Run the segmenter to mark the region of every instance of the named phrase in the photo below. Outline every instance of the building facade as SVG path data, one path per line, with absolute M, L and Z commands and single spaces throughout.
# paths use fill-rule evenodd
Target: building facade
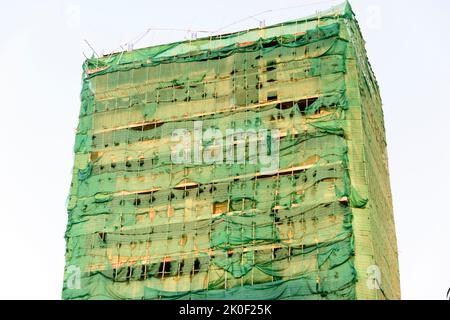
M 80 115 L 75 144 L 75 161 L 68 208 L 66 263 L 63 292 L 65 299 L 400 299 L 398 261 L 381 101 L 377 83 L 365 53 L 364 42 L 350 6 L 346 3 L 314 16 L 263 28 L 134 50 L 86 60 L 84 67 Z

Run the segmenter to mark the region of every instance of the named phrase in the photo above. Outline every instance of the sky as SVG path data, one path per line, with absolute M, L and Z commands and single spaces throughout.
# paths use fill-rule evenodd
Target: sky
M 279 1 L 258 0 L 252 1 L 69 1 L 10 1 L 1 5 L 0 14 L 0 171 L 0 299 L 60 299 L 63 280 L 65 244 L 64 235 L 67 219 L 66 205 L 73 163 L 73 148 L 80 104 L 81 68 L 85 56 L 92 56 L 92 50 L 84 40 L 88 41 L 98 54 L 111 52 L 136 38 L 149 28 L 162 28 L 215 31 L 224 27 L 223 32 L 258 27 L 261 20 L 267 25 L 301 17 L 341 2 L 305 0 Z M 450 136 L 449 132 L 450 108 L 447 95 L 450 90 L 450 1 L 431 0 L 426 2 L 411 0 L 352 0 L 352 5 L 366 41 L 368 56 L 381 90 L 387 136 L 389 163 L 399 255 L 402 299 L 444 299 L 450 283 L 450 207 L 447 203 L 450 177 Z M 141 47 L 183 39 L 191 33 L 186 31 L 151 31 L 134 46 Z

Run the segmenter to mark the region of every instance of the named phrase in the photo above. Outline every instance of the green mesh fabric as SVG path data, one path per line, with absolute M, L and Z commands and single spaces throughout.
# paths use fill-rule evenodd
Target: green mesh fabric
M 391 264 L 383 280 L 392 280 L 382 294 L 398 297 L 398 270 L 395 253 L 383 251 L 392 243 L 392 235 L 375 235 L 358 217 L 381 217 L 375 212 L 384 212 L 387 217 L 393 216 L 388 191 L 379 184 L 368 185 L 369 175 L 374 176 L 377 156 L 372 160 L 365 140 L 371 133 L 362 120 L 364 108 L 373 105 L 374 123 L 382 127 L 382 115 L 377 86 L 366 58 L 356 21 L 347 3 L 316 16 L 264 28 L 135 50 L 87 60 L 84 65 L 79 124 L 75 140 L 75 160 L 68 209 L 66 266 L 63 299 L 346 299 L 387 297 L 365 289 L 365 267 L 371 264 L 383 266 L 383 253 Z M 239 164 L 174 163 L 171 159 L 172 133 L 178 129 L 193 131 L 197 121 L 202 121 L 203 128 L 280 129 L 279 170 L 265 175 L 260 164 L 249 161 Z M 79 286 L 71 285 L 73 266 L 79 271 Z M 383 225 L 392 229 L 394 223 L 387 218 Z M 380 156 L 385 154 L 384 143 L 378 150 Z

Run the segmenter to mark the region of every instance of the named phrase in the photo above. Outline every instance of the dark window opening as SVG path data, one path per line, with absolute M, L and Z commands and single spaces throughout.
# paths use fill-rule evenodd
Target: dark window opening
M 277 66 L 276 68 L 277 63 L 276 60 L 269 60 L 268 62 L 267 60 L 266 67 L 266 71 L 271 71 L 276 70 Z
M 272 91 L 274 92 L 268 92 L 267 97 L 267 101 L 274 101 L 278 100 L 278 96 L 276 91 Z
M 277 258 L 280 253 L 281 248 L 274 248 L 273 251 L 274 258 Z
M 200 270 L 200 263 L 199 259 L 195 259 L 193 267 L 192 274 L 193 275 L 197 274 Z
M 99 232 L 98 234 L 102 242 L 105 243 L 106 241 L 107 233 L 105 232 Z
M 150 123 L 138 126 L 130 127 L 131 130 L 140 131 L 146 131 L 154 129 L 159 127 L 163 125 L 165 123 L 163 122 L 152 122 L 154 123 Z
M 294 106 L 294 102 L 292 101 L 288 101 L 286 102 L 282 102 L 278 104 L 277 104 L 276 108 L 280 110 L 283 110 L 292 108 Z
M 141 267 L 141 271 L 140 280 L 145 280 L 147 277 L 147 267 L 146 265 L 142 265 Z
M 117 269 L 115 268 L 111 271 L 113 271 L 113 276 L 114 282 L 117 278 Z
M 178 274 L 182 274 L 184 265 L 184 260 L 182 260 L 179 264 L 178 270 Z
M 170 261 L 164 261 L 160 263 L 159 272 L 159 274 L 163 277 L 167 274 L 169 274 L 171 270 L 171 265 Z
M 304 99 L 297 101 L 297 103 L 299 107 L 300 112 L 303 114 L 305 114 L 307 108 L 317 100 L 317 97 L 313 98 Z
M 134 271 L 132 267 L 127 267 L 127 273 L 126 280 L 129 281 L 131 280 L 133 274 L 133 270 Z

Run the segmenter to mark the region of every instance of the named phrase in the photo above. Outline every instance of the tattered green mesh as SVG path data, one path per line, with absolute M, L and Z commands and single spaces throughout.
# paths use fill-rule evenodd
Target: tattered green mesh
M 349 107 L 347 88 L 349 81 L 347 63 L 354 55 L 346 24 L 355 23 L 350 8 L 345 4 L 330 11 L 318 18 L 304 19 L 271 27 L 193 41 L 157 46 L 86 61 L 81 98 L 81 110 L 75 144 L 75 162 L 68 211 L 66 266 L 79 268 L 81 280 L 77 288 L 67 284 L 73 275 L 65 269 L 64 299 L 355 299 L 357 274 L 354 265 L 354 239 L 352 223 L 353 208 L 364 208 L 368 200 L 352 185 L 348 156 L 349 136 L 347 114 Z M 202 121 L 203 128 L 280 129 L 279 171 L 273 174 L 262 174 L 260 164 L 174 164 L 171 160 L 171 133 L 178 128 L 193 131 L 195 121 Z

